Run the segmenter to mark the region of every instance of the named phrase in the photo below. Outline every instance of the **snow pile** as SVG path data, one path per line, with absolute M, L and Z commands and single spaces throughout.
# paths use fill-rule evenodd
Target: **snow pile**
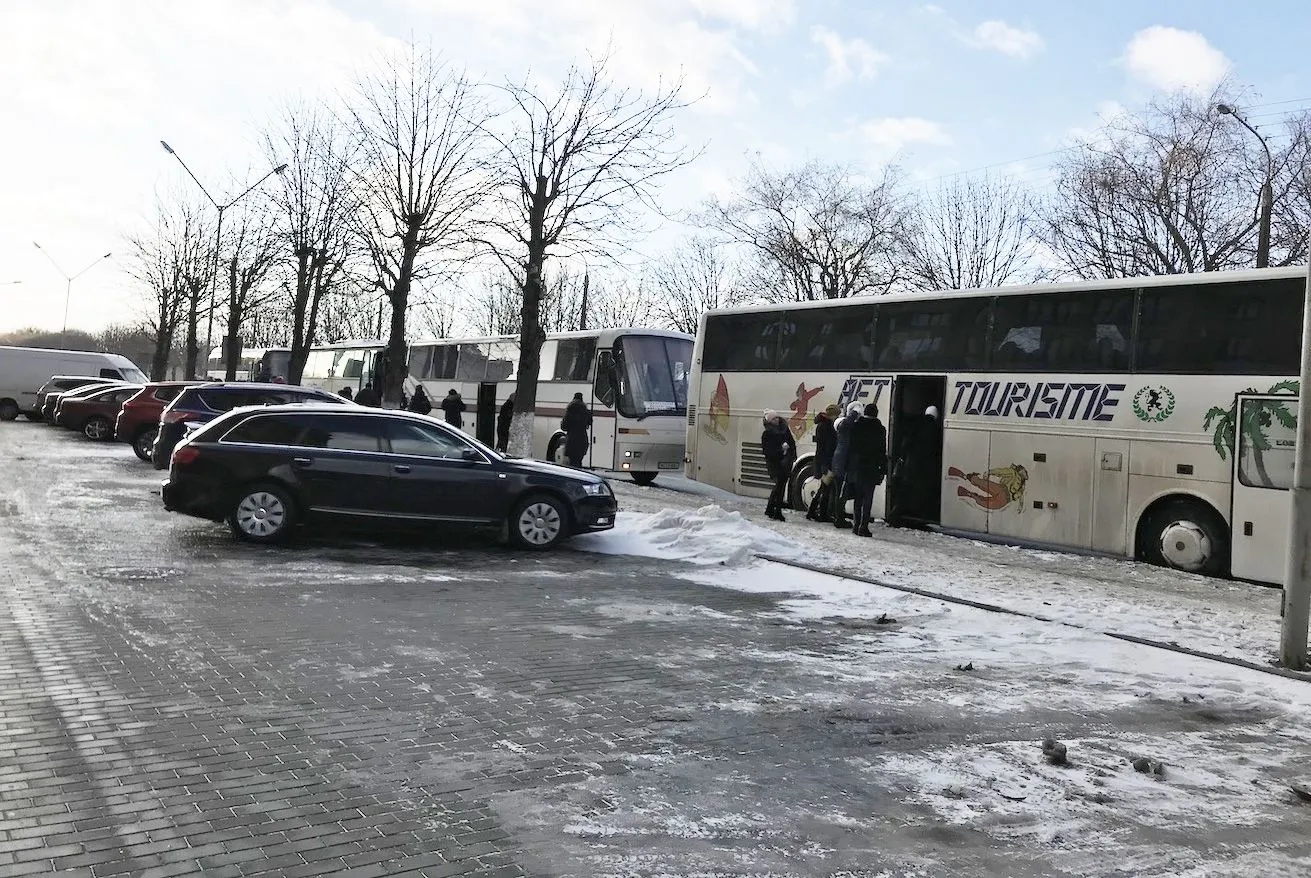
M 801 557 L 799 547 L 775 532 L 748 521 L 739 511 L 728 511 L 712 503 L 694 510 L 663 509 L 652 513 L 621 514 L 613 531 L 579 537 L 575 542 L 578 548 L 599 553 L 640 556 L 682 561 L 705 565 L 738 565 L 750 562 L 757 552 L 792 558 Z

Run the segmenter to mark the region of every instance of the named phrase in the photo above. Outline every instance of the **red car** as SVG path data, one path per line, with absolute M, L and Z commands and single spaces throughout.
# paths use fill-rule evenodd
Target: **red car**
M 141 389 L 141 385 L 126 385 L 103 389 L 85 396 L 62 400 L 57 409 L 56 423 L 69 429 L 80 431 L 91 440 L 107 440 L 113 438 L 115 421 L 123 404 Z
M 131 443 L 136 454 L 142 461 L 151 461 L 151 451 L 158 431 L 160 416 L 164 408 L 185 388 L 201 382 L 173 381 L 147 383 L 139 392 L 124 403 L 118 415 L 115 432 L 117 440 Z

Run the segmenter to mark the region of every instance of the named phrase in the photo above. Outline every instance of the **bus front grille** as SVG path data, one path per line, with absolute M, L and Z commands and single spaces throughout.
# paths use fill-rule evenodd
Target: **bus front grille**
M 773 484 L 759 443 L 744 442 L 741 447 L 740 462 L 740 474 L 739 485 L 745 487 L 772 488 Z
M 689 403 L 688 406 L 688 417 L 687 422 L 689 427 L 696 427 L 696 405 Z

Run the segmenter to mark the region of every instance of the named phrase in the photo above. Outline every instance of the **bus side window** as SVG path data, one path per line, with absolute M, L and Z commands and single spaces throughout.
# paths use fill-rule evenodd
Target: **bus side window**
M 596 399 L 608 408 L 613 408 L 615 404 L 616 392 L 614 381 L 614 371 L 615 363 L 612 351 L 607 349 L 598 352 L 597 359 L 597 367 L 594 385 L 594 394 Z
M 117 369 L 107 368 L 103 368 L 98 371 L 101 378 L 116 379 L 122 379 L 122 374 Z

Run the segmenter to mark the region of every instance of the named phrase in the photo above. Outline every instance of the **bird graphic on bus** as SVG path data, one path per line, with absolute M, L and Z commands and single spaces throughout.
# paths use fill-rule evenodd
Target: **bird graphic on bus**
M 721 373 L 718 378 L 716 389 L 710 400 L 705 416 L 702 421 L 703 430 L 711 439 L 726 444 L 728 440 L 726 435 L 729 425 L 730 397 L 725 379 Z
M 795 400 L 788 406 L 794 413 L 788 421 L 789 427 L 795 439 L 802 439 L 808 428 L 807 418 L 810 401 L 825 389 L 821 386 L 808 390 L 804 382 L 798 384 Z
M 1003 510 L 1013 503 L 1018 503 L 1018 512 L 1022 514 L 1024 507 L 1024 492 L 1029 475 L 1025 466 L 1013 464 L 1009 466 L 990 469 L 981 475 L 977 473 L 967 473 L 954 466 L 948 469 L 948 478 L 967 482 L 969 486 L 962 485 L 957 487 L 957 496 L 968 501 L 989 512 Z

